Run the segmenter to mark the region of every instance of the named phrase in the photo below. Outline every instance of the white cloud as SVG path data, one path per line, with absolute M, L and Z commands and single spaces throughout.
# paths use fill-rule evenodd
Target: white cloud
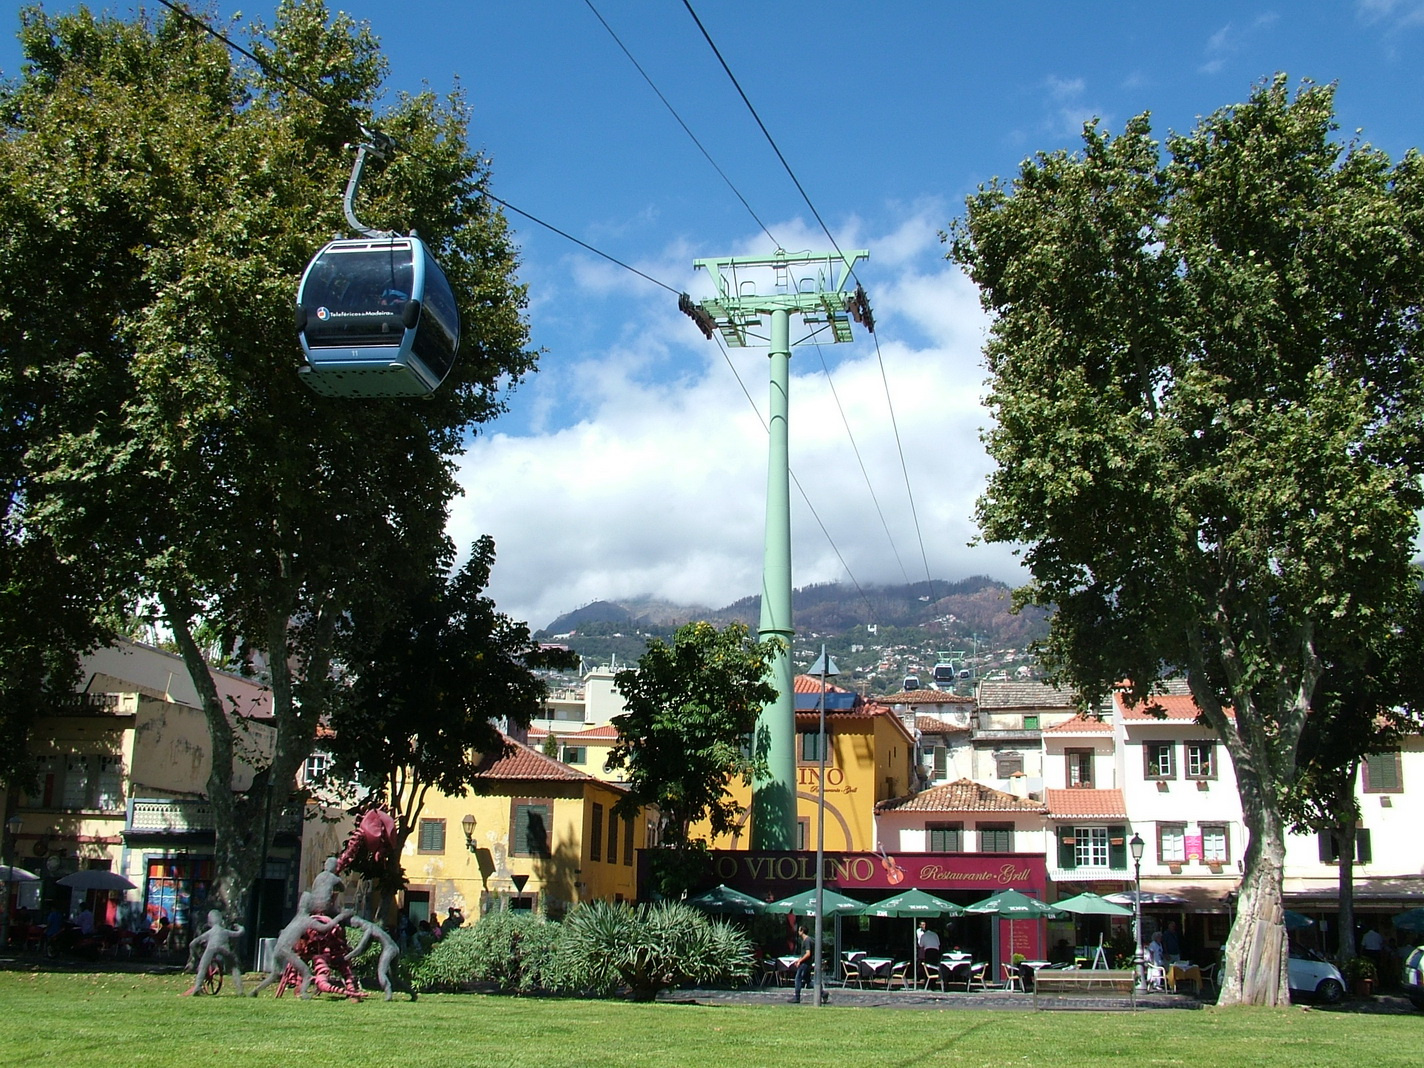
M 552 373 L 558 390 L 581 414 L 575 424 L 555 428 L 548 419 L 521 433 L 496 432 L 476 438 L 460 465 L 466 495 L 454 503 L 450 533 L 463 548 L 481 533 L 493 534 L 499 551 L 490 592 L 503 610 L 539 628 L 584 601 L 648 595 L 718 607 L 760 589 L 767 453 L 765 430 L 715 343 L 704 341 L 663 295 L 635 302 L 616 342 L 566 361 Z M 863 239 L 877 257 L 860 269 L 877 314 L 879 348 L 858 328 L 854 345 L 800 346 L 793 352 L 790 427 L 792 469 L 835 544 L 833 549 L 792 486 L 794 583 L 849 580 L 836 549 L 860 584 L 923 580 L 984 572 L 1013 580 L 1018 573 L 1008 549 L 965 546 L 975 533 L 971 513 L 989 466 L 978 436 L 988 417 L 981 403 L 984 373 L 979 353 L 986 322 L 974 288 L 944 257 L 935 229 L 943 223 L 938 204 L 925 204 L 882 236 L 860 234 L 858 222 L 845 227 L 847 249 Z M 768 391 L 766 350 L 730 349 L 730 358 L 758 409 L 765 412 Z M 810 227 L 785 222 L 772 232 L 820 248 Z M 821 356 L 830 367 L 844 422 L 822 368 Z M 753 237 L 747 247 L 765 253 Z

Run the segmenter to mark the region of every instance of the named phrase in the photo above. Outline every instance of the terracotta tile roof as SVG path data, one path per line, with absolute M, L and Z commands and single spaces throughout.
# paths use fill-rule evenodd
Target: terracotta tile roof
M 1048 818 L 1053 819 L 1084 818 L 1127 819 L 1123 791 L 1119 789 L 1048 789 L 1044 792 Z
M 1085 716 L 1080 713 L 1072 718 L 1061 723 L 1044 729 L 1043 734 L 1089 735 L 1110 734 L 1112 730 L 1111 722 L 1098 717 Z
M 576 731 L 553 730 L 561 739 L 568 740 L 572 739 L 596 741 L 601 740 L 616 741 L 619 735 L 617 729 L 610 724 L 606 724 Z M 529 729 L 529 738 L 543 740 L 550 732 L 547 728 L 539 727 Z
M 917 716 L 915 722 L 916 729 L 923 734 L 970 733 L 970 726 L 950 724 L 930 716 Z
M 897 714 L 890 709 L 868 704 L 861 704 L 852 709 L 826 709 L 826 716 L 828 725 L 835 721 L 867 721 L 883 718 L 901 733 L 907 741 L 914 742 L 913 734 Z M 819 710 L 796 709 L 795 720 L 798 729 L 814 729 L 818 727 L 820 714 Z
M 804 693 L 819 694 L 822 687 L 820 676 L 805 674 L 797 674 L 793 680 L 793 692 L 798 693 Z M 849 693 L 853 692 L 828 681 L 825 687 L 827 693 Z
M 984 680 L 979 683 L 977 697 L 980 708 L 985 710 L 1023 708 L 1073 708 L 1075 703 L 1073 694 L 1070 690 L 1035 681 L 1003 680 Z
M 1171 694 L 1155 695 L 1147 700 L 1128 706 L 1123 695 L 1120 691 L 1114 695 L 1114 710 L 1125 721 L 1152 721 L 1196 722 L 1200 711 L 1193 698 L 1186 694 Z
M 503 752 L 483 754 L 474 777 L 491 780 L 532 780 L 597 781 L 592 777 L 538 751 L 504 736 L 506 745 Z
M 876 811 L 922 812 L 1017 812 L 1042 813 L 1045 807 L 1041 802 L 1016 796 L 967 779 L 960 780 L 934 787 L 907 798 L 890 800 L 877 804 Z
M 870 699 L 873 704 L 891 705 L 896 704 L 921 705 L 974 704 L 974 697 L 956 694 L 951 692 L 928 689 L 917 689 L 898 693 L 877 696 Z

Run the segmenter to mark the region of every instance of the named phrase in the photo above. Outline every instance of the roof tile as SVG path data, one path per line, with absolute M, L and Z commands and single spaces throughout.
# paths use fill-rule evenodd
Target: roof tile
M 1053 819 L 1080 818 L 1127 819 L 1124 796 L 1121 789 L 1074 789 L 1046 789 L 1045 796 L 1048 818 Z
M 1042 813 L 1045 806 L 1040 802 L 997 790 L 966 778 L 931 788 L 908 798 L 883 802 L 876 806 L 879 811 L 922 812 L 1009 812 Z

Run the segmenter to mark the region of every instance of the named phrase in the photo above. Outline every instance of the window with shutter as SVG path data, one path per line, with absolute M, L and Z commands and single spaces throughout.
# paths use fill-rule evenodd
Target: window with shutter
M 1175 745 L 1169 742 L 1150 742 L 1144 744 L 1145 776 L 1148 780 L 1166 780 L 1175 778 Z
M 443 853 L 445 849 L 446 820 L 442 819 L 420 819 L 418 827 L 418 853 Z
M 552 811 L 552 803 L 547 801 L 519 800 L 512 803 L 511 855 L 546 857 L 550 855 L 549 827 Z
M 957 822 L 934 822 L 926 824 L 929 851 L 939 853 L 958 853 L 963 851 L 963 823 Z
M 1365 755 L 1363 766 L 1364 778 L 1363 788 L 1365 793 L 1402 793 L 1401 753 L 1397 751 Z
M 595 802 L 592 806 L 592 826 L 588 851 L 590 859 L 594 861 L 600 861 L 602 857 L 603 820 L 604 806 Z
M 1185 862 L 1185 824 L 1177 823 L 1158 823 L 1158 850 L 1159 864 L 1181 864 Z
M 1065 750 L 1067 786 L 1071 788 L 1092 788 L 1094 784 L 1093 765 L 1094 751 L 1089 748 L 1073 748 Z
M 1009 822 L 977 822 L 976 829 L 979 839 L 979 852 L 1013 852 L 1013 824 Z

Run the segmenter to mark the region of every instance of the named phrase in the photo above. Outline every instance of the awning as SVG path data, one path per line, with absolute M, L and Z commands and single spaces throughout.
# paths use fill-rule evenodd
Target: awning
M 1239 887 L 1239 879 L 1232 878 L 1211 884 L 1188 884 L 1170 879 L 1142 879 L 1142 889 L 1144 893 L 1157 893 L 1174 896 L 1183 899 L 1183 904 L 1162 906 L 1144 905 L 1146 911 L 1160 910 L 1206 914 L 1227 914 L 1232 910 L 1227 898 L 1228 893 L 1235 894 Z

